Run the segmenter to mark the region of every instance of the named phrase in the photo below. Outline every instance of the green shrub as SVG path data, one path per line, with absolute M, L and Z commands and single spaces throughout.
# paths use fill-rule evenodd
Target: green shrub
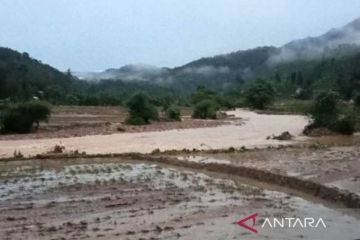
M 356 93 L 358 94 L 355 94 L 353 101 L 354 100 L 355 107 L 356 106 L 360 108 L 360 93 Z
M 207 100 L 211 100 L 213 101 L 220 107 L 228 109 L 232 109 L 236 107 L 235 106 L 234 102 L 236 100 L 232 97 L 228 95 L 219 95 L 215 92 L 202 86 L 199 86 L 194 94 L 191 95 L 191 102 L 194 106 L 195 105 L 202 101 Z
M 65 96 L 65 100 L 66 104 L 73 105 L 78 105 L 80 102 L 79 98 L 75 95 L 71 94 L 69 94 Z
M 196 91 L 191 97 L 192 104 L 196 105 L 197 104 L 202 101 L 207 100 L 215 100 L 216 96 L 216 94 L 215 92 L 210 90 L 203 86 L 198 86 L 198 87 Z
M 215 100 L 222 108 L 230 109 L 234 109 L 235 108 L 235 104 L 234 103 L 235 99 L 233 99 L 227 96 L 217 96 L 216 95 Z
M 195 105 L 194 110 L 192 116 L 193 118 L 202 119 L 216 119 L 216 112 L 218 109 L 217 103 L 211 100 L 203 100 L 201 101 Z
M 241 98 L 236 99 L 234 105 L 235 107 L 242 108 L 247 107 L 247 104 L 245 99 L 241 97 Z
M 181 115 L 179 107 L 172 105 L 166 110 L 166 119 L 172 121 L 181 121 Z
M 354 133 L 355 131 L 356 120 L 355 120 L 354 116 L 350 115 L 345 115 L 347 116 L 342 117 L 335 121 L 333 125 L 331 127 L 332 130 L 336 132 L 341 134 L 350 135 Z
M 262 110 L 266 108 L 267 106 L 271 104 L 275 97 L 275 92 L 272 86 L 269 82 L 259 79 L 252 83 L 251 83 L 245 91 L 244 94 L 246 102 L 252 107 L 258 109 Z
M 152 120 L 158 120 L 158 113 L 156 108 L 150 102 L 148 96 L 142 93 L 138 93 L 134 95 L 130 98 L 130 99 L 126 104 L 128 108 L 129 112 L 129 116 L 126 121 L 128 124 L 135 125 L 140 125 L 147 124 Z
M 143 118 L 139 117 L 128 117 L 126 121 L 127 124 L 132 125 L 143 125 L 147 124 L 144 120 Z
M 335 123 L 338 117 L 339 113 L 338 105 L 339 103 L 339 98 L 337 94 L 331 91 L 328 91 L 324 92 L 320 92 L 316 97 L 312 107 L 311 106 L 310 114 L 313 120 L 313 123 L 314 127 L 329 127 Z
M 6 133 L 28 133 L 35 129 L 36 130 L 39 126 L 40 121 L 47 121 L 51 113 L 49 105 L 45 103 L 37 102 L 28 102 L 24 103 L 21 103 L 9 105 L 2 113 L 0 118 L 1 126 L 1 132 Z
M 290 99 L 287 99 L 283 100 L 279 100 L 275 101 L 272 105 L 267 108 L 272 111 L 283 112 L 290 112 L 294 113 L 305 114 L 310 112 L 312 106 L 312 102 L 308 100 Z
M 310 114 L 313 121 L 312 125 L 307 129 L 312 129 L 324 127 L 329 129 L 337 133 L 350 135 L 354 133 L 356 124 L 356 117 L 352 111 L 346 112 L 344 113 L 345 110 L 339 108 L 339 98 L 337 94 L 328 90 L 327 92 L 322 92 L 317 95 L 313 104 Z

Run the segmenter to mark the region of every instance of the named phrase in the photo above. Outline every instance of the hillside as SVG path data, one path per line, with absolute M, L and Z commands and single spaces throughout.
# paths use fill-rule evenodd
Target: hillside
M 0 102 L 6 100 L 19 101 L 23 101 L 31 99 L 35 97 L 56 104 L 70 104 L 93 105 L 119 105 L 128 99 L 134 92 L 142 91 L 159 98 L 175 94 L 170 89 L 158 86 L 151 83 L 122 81 L 107 81 L 91 82 L 80 80 L 69 73 L 64 73 L 50 66 L 30 57 L 28 53 L 20 53 L 14 50 L 7 48 L 0 48 Z
M 74 80 L 71 76 L 65 74 L 48 65 L 44 64 L 37 60 L 32 58 L 26 53 L 22 53 L 6 48 L 0 47 L 0 99 L 14 98 L 14 100 L 25 100 L 33 97 L 46 98 L 55 102 L 59 101 L 70 88 Z
M 169 70 L 168 68 L 159 68 L 155 66 L 142 64 L 135 65 L 126 65 L 122 67 L 118 68 L 114 68 L 108 69 L 102 72 L 75 72 L 74 74 L 80 79 L 91 80 L 95 81 L 109 79 L 121 79 L 125 81 L 131 81 L 135 80 L 142 81 L 156 81 L 158 77 L 168 74 Z
M 163 98 L 171 96 L 186 97 L 192 94 L 200 85 L 222 93 L 237 92 L 250 81 L 259 77 L 271 80 L 276 87 L 280 96 L 288 97 L 297 94 L 301 91 L 301 97 L 308 98 L 319 89 L 334 89 L 347 99 L 351 98 L 355 92 L 360 92 L 360 26 L 360 18 L 340 28 L 333 29 L 318 37 L 311 37 L 293 41 L 279 48 L 268 46 L 198 59 L 182 66 L 174 68 L 161 68 L 149 65 L 127 65 L 120 68 L 109 69 L 103 72 L 74 73 L 77 77 L 73 76 L 69 73 L 63 73 L 50 66 L 30 57 L 28 53 L 22 53 L 6 48 L 0 48 L 0 100 L 10 98 L 17 101 L 29 99 L 35 96 L 57 104 L 63 103 L 92 105 L 105 104 L 118 104 L 123 102 L 132 94 L 137 91 L 143 91 L 153 96 L 154 101 L 158 102 Z M 80 80 L 76 77 L 86 80 L 96 80 L 91 82 Z
M 116 69 L 110 69 L 103 72 L 91 75 L 93 79 L 120 79 L 124 81 L 147 81 L 172 88 L 182 94 L 188 93 L 194 90 L 198 85 L 203 85 L 215 90 L 222 91 L 227 91 L 232 89 L 241 87 L 247 80 L 262 77 L 279 80 L 279 76 L 284 79 L 292 79 L 294 82 L 294 74 L 302 75 L 309 84 L 323 81 L 324 76 L 336 78 L 341 78 L 341 74 L 353 75 L 349 78 L 357 78 L 356 67 L 358 63 L 349 60 L 356 58 L 360 51 L 360 18 L 338 29 L 333 29 L 322 35 L 317 37 L 310 37 L 290 42 L 279 48 L 268 46 L 209 57 L 202 58 L 172 69 L 151 67 L 144 65 L 129 65 Z M 323 67 L 322 63 L 326 63 L 328 61 L 336 61 L 342 69 L 342 73 L 334 74 L 334 69 Z M 325 81 L 341 81 L 335 79 Z M 346 93 L 347 97 L 352 94 Z M 292 87 L 296 89 L 297 85 Z M 349 67 L 349 71 L 345 70 Z
M 317 68 L 318 61 L 325 61 L 328 59 L 334 59 L 343 60 L 348 57 L 352 57 L 360 52 L 359 43 L 360 45 L 360 18 L 338 29 L 333 29 L 322 35 L 317 37 L 310 37 L 293 41 L 279 48 L 271 47 L 261 47 L 249 50 L 233 52 L 234 53 L 220 55 L 212 57 L 204 58 L 191 62 L 181 67 L 174 69 L 178 72 L 190 69 L 194 72 L 199 72 L 199 69 L 211 69 L 215 71 L 222 69 L 228 70 L 230 79 L 235 74 L 240 76 L 245 79 L 257 77 L 261 73 L 273 73 L 279 69 L 284 69 L 290 65 L 294 65 L 298 67 L 297 71 L 302 71 L 304 61 L 309 65 Z
M 333 29 L 322 35 L 317 37 L 310 37 L 298 40 L 293 41 L 285 45 L 279 49 L 278 53 L 270 57 L 268 61 L 270 64 L 274 64 L 292 61 L 302 59 L 308 60 L 321 58 L 329 49 L 336 48 L 342 45 L 356 45 L 360 44 L 360 18 L 359 18 L 341 28 L 337 29 Z

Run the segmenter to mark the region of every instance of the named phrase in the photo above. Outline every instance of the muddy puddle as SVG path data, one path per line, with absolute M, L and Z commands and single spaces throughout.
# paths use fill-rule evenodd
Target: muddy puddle
M 358 210 L 353 210 L 351 215 L 341 210 L 288 193 L 265 188 L 243 179 L 204 172 L 195 172 L 187 169 L 151 164 L 144 162 L 122 159 L 79 159 L 75 160 L 44 160 L 0 162 L 0 239 L 192 239 L 345 239 L 356 239 L 360 237 Z M 261 228 L 262 223 L 266 217 L 274 217 L 323 218 L 326 228 Z M 258 221 L 254 227 L 260 232 L 255 234 L 237 225 L 237 221 L 253 213 L 258 213 Z M 191 161 L 202 161 L 205 159 L 195 158 Z

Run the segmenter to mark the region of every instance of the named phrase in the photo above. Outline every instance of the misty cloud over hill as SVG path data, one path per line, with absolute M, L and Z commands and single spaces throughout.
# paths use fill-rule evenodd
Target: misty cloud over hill
M 299 59 L 311 59 L 318 58 L 322 57 L 325 51 L 346 44 L 360 44 L 360 18 L 339 29 L 333 29 L 323 35 L 316 37 L 309 37 L 304 39 L 298 40 L 293 41 L 285 45 L 279 49 L 279 53 L 273 55 L 269 58 L 268 62 L 271 66 L 278 63 L 287 62 Z
M 168 72 L 168 68 L 159 68 L 155 66 L 142 64 L 136 65 L 126 65 L 118 69 L 114 68 L 108 69 L 102 72 L 95 72 L 73 73 L 77 76 L 82 79 L 94 80 L 109 79 L 120 79 L 126 81 L 130 81 L 134 80 L 143 81 L 154 80 L 160 76 Z
M 322 35 L 317 37 L 310 37 L 290 42 L 279 48 L 273 47 L 260 47 L 243 51 L 237 51 L 232 53 L 203 58 L 191 62 L 182 66 L 174 68 L 160 68 L 149 65 L 127 65 L 117 69 L 109 69 L 105 71 L 97 73 L 73 73 L 80 78 L 90 80 L 115 79 L 125 81 L 148 81 L 155 83 L 166 85 L 174 84 L 185 84 L 215 86 L 218 88 L 232 87 L 245 79 L 254 78 L 260 73 L 267 72 L 281 64 L 288 63 L 299 60 L 310 60 L 350 55 L 360 52 L 360 18 L 338 29 L 333 29 Z
M 73 104 L 96 105 L 101 103 L 114 104 L 122 103 L 133 93 L 139 91 L 147 91 L 157 98 L 165 97 L 169 95 L 189 96 L 201 85 L 211 90 L 226 93 L 230 92 L 237 94 L 251 81 L 256 78 L 263 78 L 271 82 L 287 95 L 294 93 L 299 88 L 304 89 L 305 97 L 312 95 L 311 91 L 324 88 L 339 91 L 345 99 L 350 99 L 355 93 L 360 92 L 360 36 L 360 18 L 339 29 L 334 29 L 321 36 L 302 39 L 291 42 L 281 47 L 260 47 L 248 50 L 199 59 L 177 68 L 161 68 L 149 65 L 129 65 L 100 72 L 76 73 L 63 73 L 31 57 L 26 53 L 20 53 L 14 50 L 6 48 L 0 48 L 0 99 L 11 99 L 23 100 L 33 97 L 44 98 L 53 103 L 68 103 Z M 81 81 L 72 75 L 78 76 L 89 81 Z

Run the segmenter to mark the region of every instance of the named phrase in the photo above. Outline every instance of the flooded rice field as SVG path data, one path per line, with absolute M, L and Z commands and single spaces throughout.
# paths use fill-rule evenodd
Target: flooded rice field
M 358 239 L 360 235 L 358 210 L 347 211 L 303 196 L 296 196 L 289 192 L 280 192 L 271 188 L 265 188 L 250 180 L 204 172 L 195 172 L 188 169 L 170 167 L 166 165 L 157 165 L 145 162 L 122 159 L 65 159 L 60 160 L 38 160 L 0 162 L 0 239 L 190 239 L 317 239 Z M 282 228 L 261 227 L 266 217 L 322 218 L 327 227 L 311 228 L 286 227 Z M 257 235 L 239 226 L 236 222 L 245 217 L 256 212 L 259 216 L 254 227 L 258 230 Z M 191 161 L 199 161 L 196 157 Z
M 235 166 L 242 166 L 254 169 L 258 169 L 268 171 L 276 174 L 295 177 L 301 179 L 313 181 L 331 187 L 335 187 L 349 191 L 360 195 L 360 144 L 349 146 L 336 146 L 316 149 L 310 148 L 294 148 L 272 149 L 259 149 L 255 151 L 249 151 L 229 153 L 208 154 L 204 153 L 195 155 L 189 154 L 187 155 L 183 154 L 177 157 L 180 160 L 186 160 L 192 162 L 205 163 L 212 163 L 225 164 Z M 352 141 L 358 141 L 360 136 L 355 136 Z

